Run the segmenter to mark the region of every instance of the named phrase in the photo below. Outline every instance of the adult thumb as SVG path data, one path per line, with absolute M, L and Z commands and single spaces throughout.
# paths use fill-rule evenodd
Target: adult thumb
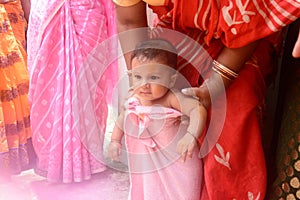
M 199 95 L 199 87 L 192 87 L 188 88 L 185 88 L 180 91 L 185 95 L 189 96 L 193 96 L 198 97 Z

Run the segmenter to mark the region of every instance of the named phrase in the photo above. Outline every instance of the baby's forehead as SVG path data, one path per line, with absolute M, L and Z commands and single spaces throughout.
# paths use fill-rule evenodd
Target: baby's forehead
M 176 71 L 176 70 L 169 66 L 163 63 L 153 62 L 149 61 L 151 62 L 144 62 L 134 63 L 136 64 L 132 65 L 132 69 L 131 72 L 136 73 L 155 73 L 169 73 L 167 72 L 175 73 Z

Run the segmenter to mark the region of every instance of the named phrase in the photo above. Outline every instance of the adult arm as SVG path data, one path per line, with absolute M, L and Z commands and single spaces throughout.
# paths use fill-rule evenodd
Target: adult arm
M 188 88 L 183 89 L 182 91 L 185 95 L 194 96 L 198 96 L 199 100 L 206 108 L 210 107 L 211 99 L 210 95 L 217 96 L 223 91 L 221 88 L 225 88 L 221 86 L 224 85 L 227 89 L 233 81 L 231 81 L 223 77 L 219 78 L 220 76 L 217 72 L 213 72 L 210 78 L 205 81 L 200 87 Z M 230 48 L 224 47 L 221 53 L 216 60 L 221 64 L 225 66 L 234 72 L 238 73 L 245 63 L 251 56 L 260 41 L 257 41 L 243 47 L 237 48 Z
M 147 24 L 146 4 L 142 1 L 140 1 L 140 2 L 134 5 L 126 7 L 116 5 L 117 21 L 117 30 L 119 34 L 119 38 L 121 46 L 122 49 L 125 57 L 125 61 L 128 69 L 131 69 L 130 59 L 131 53 L 134 49 L 137 43 L 147 38 L 148 37 Z

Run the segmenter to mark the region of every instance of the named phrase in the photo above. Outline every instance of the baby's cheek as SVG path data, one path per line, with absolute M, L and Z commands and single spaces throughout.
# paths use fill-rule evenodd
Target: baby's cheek
M 133 81 L 133 86 L 136 87 L 140 87 L 142 85 L 142 81 Z
M 154 82 L 154 81 L 151 83 L 157 87 L 168 87 L 169 83 L 167 80 L 159 80 Z

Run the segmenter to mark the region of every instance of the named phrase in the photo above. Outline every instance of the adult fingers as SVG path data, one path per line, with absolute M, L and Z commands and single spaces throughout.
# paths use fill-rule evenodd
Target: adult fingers
M 197 97 L 199 98 L 200 94 L 200 88 L 198 87 L 191 87 L 189 88 L 185 88 L 181 90 L 182 93 L 188 96 L 192 96 Z

